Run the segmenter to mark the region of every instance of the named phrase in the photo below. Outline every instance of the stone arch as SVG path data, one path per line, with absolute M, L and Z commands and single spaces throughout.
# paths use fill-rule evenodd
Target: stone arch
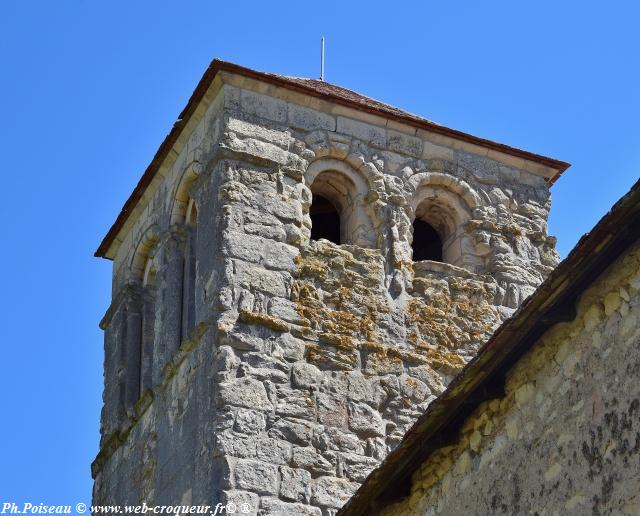
M 132 257 L 129 268 L 132 276 L 137 282 L 143 283 L 148 272 L 149 263 L 153 258 L 155 247 L 159 239 L 158 227 L 154 224 L 147 228 L 139 239 Z
M 305 174 L 305 182 L 311 193 L 312 203 L 314 195 L 325 199 L 334 206 L 339 215 L 340 223 L 340 243 L 357 245 L 362 247 L 371 248 L 376 246 L 376 234 L 373 222 L 372 211 L 368 206 L 366 200 L 369 188 L 366 178 L 360 172 L 344 161 L 331 158 L 325 158 L 312 162 Z M 310 204 L 310 213 L 314 210 Z
M 467 230 L 467 224 L 472 218 L 473 210 L 481 205 L 481 198 L 463 181 L 445 174 L 428 172 L 417 174 L 409 180 L 410 186 L 413 191 L 411 198 L 412 223 L 415 229 L 418 221 L 425 223 L 435 230 L 441 242 L 441 261 L 454 265 L 466 268 L 472 272 L 480 272 L 485 262 L 475 248 L 474 242 Z M 420 242 L 414 242 L 412 233 L 411 242 L 414 252 Z
M 193 200 L 190 194 L 191 187 L 200 175 L 201 167 L 199 161 L 193 161 L 186 166 L 181 178 L 177 185 L 173 199 L 171 209 L 170 224 L 181 224 L 187 222 L 187 212 L 193 204 Z
M 351 181 L 358 192 L 362 192 L 366 193 L 368 189 L 367 179 L 360 170 L 353 167 L 348 163 L 342 160 L 331 158 L 322 158 L 312 162 L 308 167 L 305 173 L 305 183 L 310 187 L 314 182 L 317 176 L 322 173 L 330 170 L 341 174 Z
M 455 193 L 462 198 L 468 207 L 472 210 L 483 204 L 481 197 L 472 189 L 468 183 L 456 177 L 438 172 L 423 172 L 413 175 L 407 182 L 408 189 L 414 194 L 423 186 L 441 186 Z

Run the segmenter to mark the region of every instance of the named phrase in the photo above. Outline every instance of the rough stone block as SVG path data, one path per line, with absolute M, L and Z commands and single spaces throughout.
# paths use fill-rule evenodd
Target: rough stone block
M 365 367 L 365 372 L 369 375 L 401 374 L 404 372 L 404 365 L 402 361 L 399 357 L 390 357 L 384 354 L 375 352 L 369 352 L 364 359 Z
M 318 385 L 322 377 L 321 371 L 316 367 L 310 364 L 303 362 L 294 364 L 292 368 L 291 380 L 294 387 L 303 389 Z
M 287 106 L 286 102 L 266 95 L 251 91 L 242 89 L 240 93 L 240 97 L 241 107 L 244 112 L 256 116 L 269 119 L 278 122 L 286 122 L 287 118 Z
M 297 305 L 290 300 L 277 297 L 270 299 L 269 304 L 268 311 L 270 315 L 298 325 L 304 325 L 306 321 L 300 315 Z
M 264 413 L 255 410 L 239 409 L 235 419 L 234 430 L 238 432 L 250 435 L 253 434 L 258 434 L 266 428 L 266 418 Z
M 268 431 L 268 435 L 294 444 L 305 446 L 310 444 L 316 424 L 301 419 L 285 418 L 280 418 L 274 422 L 272 427 Z
M 291 139 L 291 136 L 288 132 L 267 127 L 263 124 L 258 124 L 232 117 L 229 117 L 227 123 L 227 129 L 241 135 L 260 139 L 267 142 L 273 143 L 287 150 Z
M 237 514 L 253 516 L 257 516 L 259 507 L 259 503 L 260 497 L 256 494 L 251 492 L 238 490 L 228 490 L 222 492 L 221 503 L 226 506 L 230 504 L 231 508 L 235 508 Z
M 422 139 L 392 130 L 387 130 L 387 144 L 389 149 L 398 152 L 416 157 L 421 157 L 423 150 L 423 143 Z
M 276 271 L 271 271 L 260 267 L 252 266 L 240 261 L 235 261 L 234 265 L 237 283 L 244 288 L 260 291 L 270 295 L 283 297 L 288 294 L 288 289 L 286 281 L 282 274 Z
M 424 401 L 430 393 L 429 389 L 425 383 L 418 379 L 405 374 L 400 376 L 399 381 L 401 393 L 404 397 L 409 398 L 414 404 L 418 404 Z
M 277 467 L 260 461 L 240 459 L 235 466 L 235 484 L 237 488 L 254 492 L 260 494 L 277 494 L 278 490 L 278 474 Z
M 378 459 L 372 457 L 368 457 L 353 453 L 345 453 L 343 455 L 345 476 L 351 480 L 359 483 L 363 482 L 370 472 L 379 465 Z
M 352 495 L 357 489 L 359 485 L 345 479 L 330 477 L 321 477 L 315 481 L 313 489 L 312 502 L 320 506 L 332 508 L 340 508 Z
M 256 457 L 256 439 L 235 435 L 231 433 L 217 433 L 215 437 L 214 456 L 220 456 L 244 458 L 252 458 Z
M 336 399 L 334 395 L 323 393 L 318 393 L 316 398 L 318 421 L 319 421 L 326 426 L 342 428 L 346 428 L 347 426 L 348 414 L 346 404 L 343 400 Z
M 352 452 L 358 454 L 364 454 L 363 442 L 359 437 L 344 430 L 339 428 L 327 427 L 321 427 L 313 434 L 313 445 L 318 449 L 322 451 L 333 451 Z
M 286 388 L 279 388 L 278 393 L 278 400 L 276 406 L 276 414 L 286 417 L 295 417 L 305 419 L 315 419 L 316 411 L 316 404 L 314 398 L 308 391 L 298 390 L 294 390 Z
M 291 444 L 285 441 L 279 439 L 259 437 L 256 441 L 256 456 L 261 460 L 271 464 L 287 464 L 291 457 Z
M 263 383 L 250 378 L 241 378 L 236 380 L 227 382 L 220 385 L 217 398 L 217 406 L 220 407 L 227 405 L 249 408 L 260 410 L 271 410 L 272 406 L 267 394 Z
M 307 360 L 311 363 L 323 369 L 329 369 L 352 370 L 358 367 L 360 359 L 360 355 L 357 349 L 345 347 L 335 347 L 324 343 L 318 345 L 312 344 L 307 347 Z
M 292 503 L 284 502 L 276 498 L 266 498 L 262 497 L 260 501 L 261 514 L 267 515 L 288 516 L 322 516 L 322 512 L 320 508 L 298 503 Z
M 318 475 L 335 474 L 335 468 L 332 463 L 327 460 L 321 455 L 315 451 L 314 447 L 294 447 L 291 464 L 295 467 L 309 471 L 313 474 Z
M 305 345 L 304 341 L 293 336 L 287 333 L 284 333 L 273 341 L 273 346 L 272 353 L 274 357 L 281 357 L 288 360 L 295 361 L 301 360 L 304 357 Z
M 288 103 L 288 116 L 289 124 L 293 127 L 308 131 L 321 130 L 335 131 L 336 126 L 336 122 L 333 116 L 308 108 L 291 103 Z
M 338 116 L 337 121 L 337 132 L 347 134 L 369 143 L 373 146 L 380 147 L 386 147 L 386 130 L 383 128 L 341 116 Z
M 308 503 L 311 495 L 311 473 L 304 469 L 296 469 L 284 466 L 280 466 L 280 496 L 286 500 L 297 502 L 303 502 Z
M 360 403 L 349 403 L 349 428 L 358 435 L 366 437 L 385 436 L 385 424 L 379 413 L 366 404 Z

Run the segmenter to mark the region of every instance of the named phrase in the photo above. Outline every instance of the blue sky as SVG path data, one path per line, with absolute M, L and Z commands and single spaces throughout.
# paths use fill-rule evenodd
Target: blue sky
M 97 324 L 109 304 L 111 263 L 91 256 L 213 56 L 254 68 L 289 75 L 315 77 L 319 72 L 319 37 L 327 36 L 326 79 L 463 131 L 571 162 L 572 166 L 554 187 L 550 227 L 563 257 L 638 177 L 640 168 L 640 67 L 639 4 L 632 2 L 492 2 L 343 2 L 83 1 L 3 1 L 0 19 L 0 90 L 3 199 L 0 205 L 3 294 L 0 298 L 0 339 L 3 355 L 0 364 L 0 501 L 72 504 L 89 501 L 92 484 L 88 467 L 97 452 L 102 383 L 102 336 Z

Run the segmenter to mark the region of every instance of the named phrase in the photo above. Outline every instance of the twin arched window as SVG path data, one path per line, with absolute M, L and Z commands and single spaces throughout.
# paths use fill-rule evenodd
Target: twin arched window
M 336 244 L 354 244 L 372 248 L 375 244 L 373 227 L 362 206 L 362 194 L 358 195 L 355 184 L 342 172 L 326 170 L 316 176 L 311 187 L 312 201 L 309 212 L 311 223 L 311 240 L 325 239 Z M 447 259 L 443 246 L 446 240 L 445 235 L 450 233 L 447 222 L 448 217 L 437 204 L 424 202 L 418 206 L 413 224 L 412 256 L 414 261 L 428 260 L 441 262 Z M 370 231 L 366 239 L 362 238 L 365 231 Z

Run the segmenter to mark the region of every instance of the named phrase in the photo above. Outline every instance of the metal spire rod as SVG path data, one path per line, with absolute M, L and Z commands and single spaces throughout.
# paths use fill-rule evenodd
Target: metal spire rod
M 321 38 L 321 63 L 320 76 L 320 80 L 323 81 L 325 80 L 325 39 L 323 35 Z

